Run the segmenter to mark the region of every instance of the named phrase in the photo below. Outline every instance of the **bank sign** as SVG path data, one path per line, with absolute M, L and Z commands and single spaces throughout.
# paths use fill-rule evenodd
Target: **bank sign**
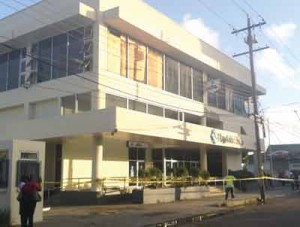
M 242 146 L 243 144 L 243 142 L 239 135 L 231 135 L 225 132 L 219 131 L 215 130 L 217 129 L 212 129 L 210 135 L 211 143 L 215 145 L 222 145 L 226 146 L 231 145 L 235 145 Z

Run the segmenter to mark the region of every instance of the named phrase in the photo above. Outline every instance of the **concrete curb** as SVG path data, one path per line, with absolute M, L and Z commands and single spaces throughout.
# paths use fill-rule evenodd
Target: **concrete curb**
M 258 198 L 253 196 L 254 197 L 244 199 L 240 199 L 225 201 L 221 203 L 215 204 L 216 207 L 225 207 L 229 208 L 226 210 L 222 210 L 213 212 L 209 212 L 197 215 L 186 217 L 171 220 L 165 221 L 159 223 L 153 224 L 143 225 L 146 227 L 158 227 L 175 226 L 190 223 L 197 223 L 210 219 L 222 216 L 227 214 L 232 213 L 239 208 L 241 208 L 247 206 L 258 204 Z M 266 199 L 269 200 L 273 199 L 273 197 L 270 197 Z

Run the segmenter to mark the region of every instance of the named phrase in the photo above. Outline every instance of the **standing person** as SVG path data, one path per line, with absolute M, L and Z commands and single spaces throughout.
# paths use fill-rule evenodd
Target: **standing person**
M 228 175 L 224 178 L 225 184 L 225 200 L 229 199 L 228 198 L 229 191 L 231 193 L 231 197 L 233 200 L 234 196 L 234 182 L 236 179 L 232 174 L 231 176 L 231 172 L 232 171 L 228 170 Z
M 37 203 L 40 199 L 38 197 L 38 191 L 42 191 L 40 185 L 41 181 L 38 183 L 34 182 L 34 181 L 31 176 L 30 176 L 25 184 L 21 189 L 21 194 L 20 205 L 21 225 L 21 227 L 33 227 L 33 218 L 36 206 L 36 201 Z

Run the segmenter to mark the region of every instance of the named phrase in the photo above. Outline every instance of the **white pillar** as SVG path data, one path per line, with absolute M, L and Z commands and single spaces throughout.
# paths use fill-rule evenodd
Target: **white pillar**
M 94 136 L 93 139 L 93 151 L 92 170 L 92 181 L 93 179 L 92 187 L 92 191 L 99 191 L 100 189 L 100 184 L 95 181 L 102 178 L 101 174 L 102 176 L 101 166 L 103 159 L 103 138 L 100 136 Z
M 166 174 L 167 175 L 166 160 L 165 153 L 165 149 L 162 149 L 163 161 L 163 184 L 166 185 L 166 176 L 167 178 Z

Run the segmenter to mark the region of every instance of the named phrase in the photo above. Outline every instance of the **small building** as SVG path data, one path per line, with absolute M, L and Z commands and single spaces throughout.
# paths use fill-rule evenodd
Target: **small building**
M 273 172 L 273 174 L 278 175 L 283 175 L 283 174 L 287 175 L 288 172 L 293 171 L 300 173 L 300 145 L 298 144 L 280 144 L 276 145 L 270 145 L 267 150 L 266 153 L 266 161 L 268 164 L 270 172 Z
M 218 50 L 194 36 L 177 24 L 142 1 L 136 0 L 127 1 L 105 0 L 51 0 L 41 2 L 0 20 L 0 138 L 4 140 L 20 139 L 42 141 L 46 143 L 45 159 L 45 182 L 55 182 L 55 187 L 61 187 L 66 190 L 77 186 L 97 190 L 96 186 L 91 184 L 94 180 L 111 177 L 138 177 L 139 170 L 154 166 L 162 170 L 164 176 L 170 176 L 173 170 L 180 167 L 205 169 L 213 176 L 223 177 L 229 169 L 236 170 L 241 169 L 241 152 L 255 150 L 254 123 L 248 112 L 252 109 L 250 99 L 252 91 L 250 71 Z M 265 89 L 257 85 L 257 95 L 265 95 Z M 0 169 L 4 166 L 0 156 Z M 87 182 L 79 186 L 76 182 Z M 4 186 L 0 180 L 0 187 Z

